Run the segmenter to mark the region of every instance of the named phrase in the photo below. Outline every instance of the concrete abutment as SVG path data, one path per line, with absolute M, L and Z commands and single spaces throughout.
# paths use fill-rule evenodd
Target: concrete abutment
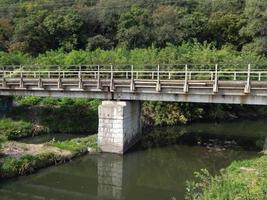
M 123 154 L 139 140 L 141 136 L 142 127 L 141 124 L 141 105 L 140 101 L 103 101 L 99 108 L 98 113 L 99 117 L 98 136 L 98 145 L 100 149 L 104 152 Z

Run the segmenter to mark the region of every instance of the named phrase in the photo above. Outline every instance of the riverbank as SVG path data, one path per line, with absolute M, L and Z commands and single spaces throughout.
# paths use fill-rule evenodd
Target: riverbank
M 82 138 L 78 138 L 61 142 L 57 141 L 51 141 L 47 143 L 41 144 L 27 144 L 18 142 L 10 141 L 6 142 L 2 144 L 2 149 L 0 157 L 0 179 L 4 179 L 13 177 L 21 175 L 26 175 L 32 173 L 41 168 L 48 167 L 48 166 L 57 165 L 61 163 L 67 162 L 83 154 L 97 152 L 96 135 L 93 135 Z
M 222 169 L 220 175 L 214 176 L 210 175 L 209 171 L 203 170 L 200 172 L 196 173 L 197 182 L 188 182 L 186 200 L 214 200 L 237 199 L 244 199 L 263 200 L 267 200 L 267 155 L 264 155 L 259 158 L 254 159 L 250 160 L 238 161 L 234 161 L 230 166 L 223 170 Z

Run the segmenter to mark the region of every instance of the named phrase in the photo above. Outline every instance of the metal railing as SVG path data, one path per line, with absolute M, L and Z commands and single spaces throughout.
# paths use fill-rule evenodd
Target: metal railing
M 252 69 L 250 64 L 246 68 L 234 69 L 228 69 L 220 68 L 217 64 L 212 68 L 197 68 L 189 64 L 181 65 L 145 65 L 141 66 L 127 65 L 67 65 L 63 66 L 53 65 L 32 65 L 10 66 L 3 66 L 0 69 L 0 78 L 29 78 L 55 79 L 61 78 L 66 79 L 76 79 L 80 78 L 87 79 L 136 79 L 169 80 L 185 80 L 183 79 L 192 80 L 225 80 L 244 81 L 249 79 L 251 81 L 267 81 L 267 70 L 259 69 Z

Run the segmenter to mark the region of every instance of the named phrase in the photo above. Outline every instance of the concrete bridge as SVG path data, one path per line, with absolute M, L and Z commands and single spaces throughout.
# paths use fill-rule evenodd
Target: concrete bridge
M 260 105 L 267 105 L 267 70 L 260 70 L 252 69 L 250 65 L 242 69 L 234 70 L 230 70 L 219 68 L 217 64 L 212 68 L 193 68 L 189 65 L 165 65 L 135 66 L 131 65 L 115 66 L 111 65 L 107 66 L 93 65 L 67 66 L 18 66 L 12 67 L 4 66 L 0 72 L 0 96 L 40 96 L 63 97 L 78 97 L 100 99 L 105 100 L 99 108 L 99 122 L 98 143 L 100 148 L 105 152 L 123 153 L 137 141 L 141 134 L 141 110 L 140 101 L 162 101 L 185 102 L 210 103 L 241 104 Z

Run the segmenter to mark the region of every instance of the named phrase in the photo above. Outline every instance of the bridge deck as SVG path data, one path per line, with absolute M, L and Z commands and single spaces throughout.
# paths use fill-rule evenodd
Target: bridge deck
M 191 102 L 206 103 L 221 103 L 252 104 L 267 105 L 267 71 L 251 70 L 252 69 L 234 71 L 230 70 L 218 70 L 217 67 L 213 70 L 189 70 L 186 66 L 184 70 L 160 70 L 159 67 L 155 70 L 133 70 L 133 66 L 130 70 L 114 70 L 113 68 L 102 70 L 98 68 L 97 70 L 27 70 L 20 68 L 9 70 L 0 70 L 0 95 L 28 95 L 32 96 L 77 97 L 122 100 L 140 100 L 163 101 Z

